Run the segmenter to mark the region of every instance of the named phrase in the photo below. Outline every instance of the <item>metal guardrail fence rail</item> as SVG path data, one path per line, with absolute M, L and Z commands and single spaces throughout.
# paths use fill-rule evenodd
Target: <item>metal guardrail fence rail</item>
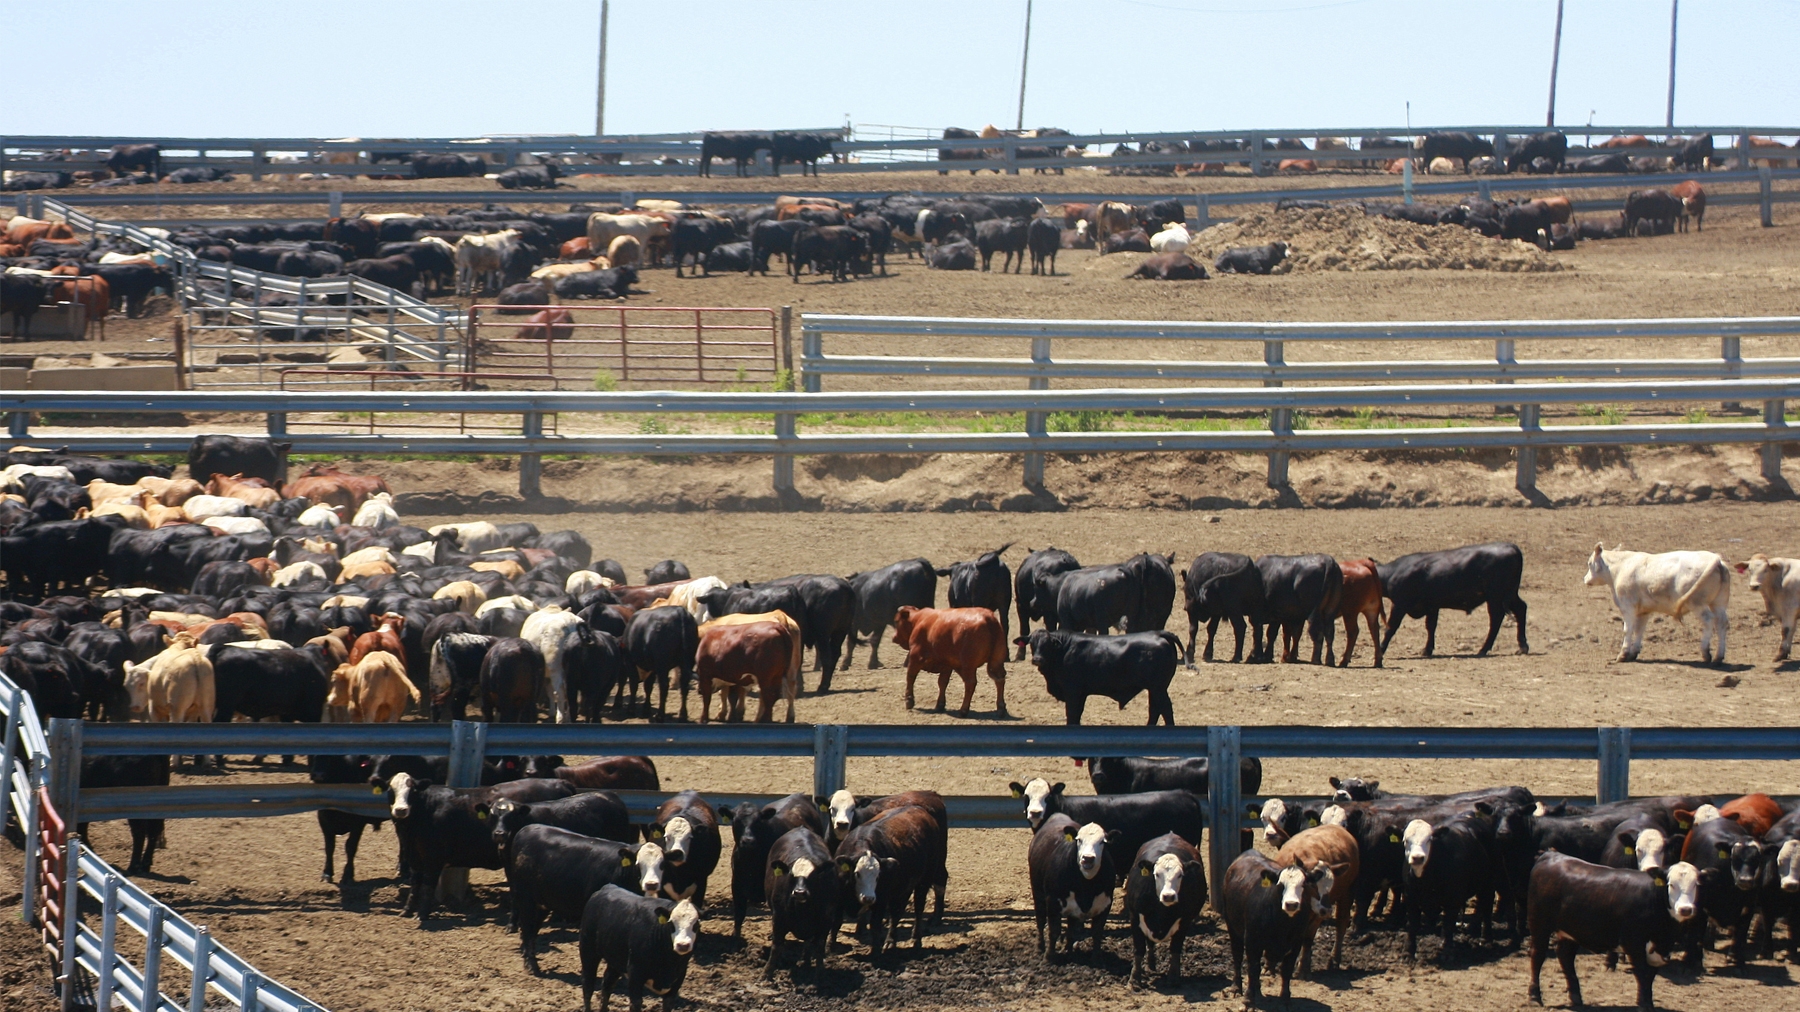
M 5 717 L 5 750 L 0 755 L 0 776 L 6 808 L 24 831 L 21 918 L 39 925 L 47 947 L 58 962 L 64 1012 L 77 1007 L 77 994 L 92 980 L 92 1009 L 111 1011 L 116 1004 L 134 1012 L 204 1012 L 214 994 L 242 1012 L 325 1012 L 321 1007 L 261 973 L 239 956 L 213 940 L 207 927 L 197 927 L 128 879 L 68 830 L 80 821 L 75 808 L 60 809 L 54 791 L 61 788 L 72 806 L 79 804 L 80 749 L 50 749 L 29 694 L 0 673 L 0 707 Z M 180 1003 L 161 992 L 166 958 L 190 971 L 188 999 Z M 143 938 L 141 963 L 137 966 L 119 952 L 119 928 L 129 928 Z M 95 911 L 82 895 L 98 903 L 97 930 L 83 919 Z M 41 868 L 39 847 L 61 861 Z
M 775 488 L 780 495 L 793 493 L 793 456 L 803 454 L 1023 453 L 1027 486 L 1042 487 L 1044 454 L 1179 451 L 1237 451 L 1269 454 L 1268 485 L 1285 488 L 1290 453 L 1335 450 L 1517 449 L 1516 485 L 1527 495 L 1535 494 L 1537 449 L 1562 446 L 1761 444 L 1763 476 L 1778 483 L 1784 443 L 1792 439 L 1784 404 L 1800 397 L 1800 378 L 1644 383 L 1562 383 L 1303 387 L 819 393 L 654 391 L 648 392 L 228 392 L 0 391 L 0 411 L 12 412 L 11 438 L 26 441 L 33 412 L 231 411 L 267 415 L 266 431 L 302 453 L 520 454 L 535 462 L 544 453 L 665 455 L 716 454 L 773 455 Z M 521 414 L 524 435 L 373 435 L 287 432 L 288 413 L 321 411 Z M 1545 426 L 1539 418 L 1544 404 L 1751 402 L 1763 402 L 1763 421 L 1743 423 Z M 887 412 L 1022 412 L 1025 431 L 980 433 L 839 433 L 801 436 L 796 430 L 801 413 Z M 732 415 L 772 414 L 772 434 L 632 434 L 544 435 L 543 416 L 552 412 Z M 1517 426 L 1296 430 L 1293 414 L 1304 409 L 1463 407 L 1490 410 L 1497 404 L 1519 404 Z M 1050 412 L 1268 412 L 1267 429 L 1227 431 L 1049 432 Z M 191 435 L 56 433 L 54 441 L 78 451 L 185 452 Z M 537 469 L 521 462 L 521 493 L 535 497 Z
M 449 786 L 476 787 L 486 754 L 766 756 L 812 757 L 812 794 L 822 798 L 848 786 L 848 760 L 853 757 L 1038 757 L 1136 755 L 1208 756 L 1211 770 L 1237 770 L 1244 755 L 1266 758 L 1551 759 L 1597 762 L 1596 801 L 1605 802 L 1628 798 L 1632 759 L 1743 760 L 1800 760 L 1800 728 L 1532 728 L 1233 726 L 1162 728 L 1083 726 L 774 725 L 498 724 L 458 721 L 446 725 L 88 724 L 74 720 L 54 720 L 49 734 L 55 750 L 65 755 L 210 754 L 417 754 L 449 757 Z M 173 818 L 278 815 L 325 806 L 380 815 L 366 787 L 295 784 L 292 790 L 203 786 L 82 791 L 65 778 L 50 786 L 60 810 L 87 818 L 141 816 Z M 1005 828 L 1021 825 L 1019 801 L 1003 795 L 947 798 L 954 823 L 965 828 Z M 1208 826 L 1244 826 L 1247 807 L 1236 776 L 1210 778 L 1206 817 Z M 1208 833 L 1215 896 L 1221 875 L 1239 851 L 1238 833 Z M 662 797 L 651 791 L 631 795 L 633 816 L 649 815 Z M 707 793 L 719 803 L 738 797 Z

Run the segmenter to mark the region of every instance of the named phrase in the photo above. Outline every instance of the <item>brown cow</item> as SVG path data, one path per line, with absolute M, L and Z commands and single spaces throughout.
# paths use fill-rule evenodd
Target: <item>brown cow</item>
M 513 337 L 518 340 L 565 340 L 572 337 L 574 320 L 568 308 L 552 307 L 537 312 L 528 319 L 525 326 L 520 328 Z
M 559 249 L 559 259 L 570 260 L 587 259 L 593 255 L 590 251 L 589 240 L 585 235 L 564 242 Z
M 32 243 L 39 241 L 67 241 L 75 238 L 69 226 L 61 222 L 42 221 L 21 216 L 11 219 L 8 223 L 5 236 L 7 243 L 29 248 Z
M 1670 188 L 1670 194 L 1682 202 L 1682 209 L 1677 221 L 1681 232 L 1688 232 L 1689 216 L 1693 219 L 1695 232 L 1702 231 L 1706 202 L 1705 191 L 1697 181 L 1686 180 Z
M 1738 798 L 1720 807 L 1719 812 L 1722 818 L 1735 820 L 1746 830 L 1758 838 L 1764 836 L 1772 825 L 1783 817 L 1784 813 L 1780 805 L 1766 794 L 1752 793 Z
M 1312 159 L 1283 159 L 1278 164 L 1277 171 L 1281 173 L 1312 173 L 1318 171 L 1318 163 Z
M 1208 278 L 1205 268 L 1183 252 L 1153 254 L 1142 261 L 1134 271 L 1127 275 L 1125 279 L 1142 279 L 1166 281 L 1201 280 Z
M 797 625 L 767 620 L 746 622 L 709 622 L 700 631 L 695 670 L 702 701 L 700 723 L 707 723 L 715 684 L 720 688 L 720 720 L 743 721 L 745 693 L 752 684 L 758 689 L 759 707 L 755 722 L 772 722 L 775 702 L 778 694 L 787 701 L 787 723 L 794 723 L 798 662 L 802 646 Z
M 1573 213 L 1572 202 L 1565 196 L 1551 196 L 1553 197 L 1537 198 L 1527 202 L 1525 206 L 1546 212 L 1551 223 L 1566 223 L 1570 221 Z
M 1009 717 L 1004 701 L 1005 669 L 1008 647 L 998 615 L 986 608 L 935 609 L 903 606 L 895 613 L 893 643 L 908 651 L 905 699 L 906 709 L 914 708 L 914 682 L 921 669 L 938 675 L 939 694 L 934 709 L 945 710 L 948 679 L 953 671 L 962 678 L 965 690 L 959 716 L 968 717 L 979 669 L 984 663 L 996 687 L 997 715 Z
M 281 492 L 284 498 L 305 498 L 312 502 L 340 506 L 353 511 L 358 508 L 367 497 L 377 492 L 391 492 L 386 482 L 378 476 L 360 476 L 347 474 L 325 464 L 313 464 L 298 478 L 286 485 Z
M 403 716 L 408 698 L 415 702 L 420 702 L 421 693 L 407 677 L 403 663 L 396 656 L 383 652 L 374 652 L 356 664 L 341 665 L 334 671 L 327 703 L 328 707 L 345 709 L 352 723 L 398 722 Z
M 650 585 L 616 585 L 610 588 L 610 592 L 619 603 L 637 609 L 642 609 L 652 605 L 657 600 L 667 598 L 676 588 L 689 581 L 684 580 Z
M 613 238 L 608 245 L 605 255 L 614 267 L 636 265 L 641 262 L 643 254 L 643 244 L 636 236 L 621 235 Z
M 1598 148 L 1638 148 L 1655 146 L 1645 135 L 1622 135 L 1609 138 L 1594 146 Z
M 109 283 L 98 274 L 85 277 L 73 277 L 55 282 L 51 289 L 51 300 L 56 302 L 77 303 L 85 307 L 84 338 L 86 326 L 98 322 L 101 338 L 105 336 L 105 320 L 111 305 L 111 295 Z M 52 274 L 64 273 L 62 268 L 54 268 Z M 73 273 L 76 269 L 71 267 L 67 273 Z
M 1373 559 L 1364 558 L 1356 560 L 1338 560 L 1343 574 L 1343 588 L 1336 617 L 1340 617 L 1344 623 L 1346 642 L 1340 666 L 1348 667 L 1356 643 L 1357 631 L 1356 619 L 1361 615 L 1368 625 L 1370 642 L 1375 652 L 1374 668 L 1383 667 L 1383 651 L 1379 630 L 1385 618 L 1381 582 Z
M 553 771 L 535 771 L 541 776 L 547 773 L 558 779 L 582 788 L 622 790 L 660 790 L 660 780 L 653 762 L 648 756 L 609 756 L 592 759 L 574 766 L 556 766 Z
M 1136 208 L 1126 202 L 1106 201 L 1096 206 L 1093 213 L 1093 225 L 1090 230 L 1098 247 L 1105 251 L 1107 238 L 1115 234 L 1129 232 L 1136 228 Z
M 347 662 L 351 665 L 357 665 L 369 652 L 384 651 L 391 653 L 405 663 L 406 657 L 400 634 L 406 623 L 406 616 L 390 613 L 371 617 L 377 625 L 376 630 L 358 636 L 350 648 Z
M 280 494 L 260 478 L 245 478 L 241 473 L 228 476 L 216 474 L 206 484 L 208 494 L 236 499 L 258 509 L 269 510 L 282 500 Z
M 1334 906 L 1336 938 L 1327 969 L 1334 969 L 1339 965 L 1344 941 L 1351 919 L 1355 886 L 1360 866 L 1359 846 L 1355 837 L 1340 825 L 1322 825 L 1307 829 L 1289 838 L 1282 846 L 1275 859 L 1278 865 L 1286 867 L 1297 861 L 1304 870 L 1315 871 L 1322 863 L 1332 871 L 1332 887 L 1326 895 L 1319 897 L 1321 907 L 1309 912 L 1311 924 L 1302 952 L 1302 978 L 1311 979 L 1313 959 L 1313 939 L 1323 920 L 1322 908 Z

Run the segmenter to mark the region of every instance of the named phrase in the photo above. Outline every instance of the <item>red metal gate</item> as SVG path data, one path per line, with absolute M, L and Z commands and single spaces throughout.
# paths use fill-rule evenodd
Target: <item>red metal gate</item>
M 66 918 L 64 914 L 65 872 L 69 866 L 66 857 L 67 827 L 50 801 L 48 789 L 39 787 L 38 792 L 38 895 L 37 914 L 42 945 L 60 962 L 63 954 L 62 936 Z
M 517 306 L 477 305 L 470 308 L 467 361 L 471 370 L 546 374 L 556 389 L 606 389 L 628 385 L 775 385 L 782 366 L 778 317 L 774 309 L 738 307 L 661 307 L 565 304 L 543 308 L 550 320 L 531 324 Z

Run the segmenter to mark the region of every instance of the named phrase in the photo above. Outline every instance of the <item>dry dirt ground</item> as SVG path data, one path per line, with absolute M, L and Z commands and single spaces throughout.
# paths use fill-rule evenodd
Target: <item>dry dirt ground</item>
M 1658 621 L 1639 664 L 1613 665 L 1620 629 L 1605 591 L 1580 586 L 1584 558 L 1597 540 L 1650 550 L 1709 548 L 1737 560 L 1756 550 L 1792 553 L 1794 506 L 1783 502 L 1701 504 L 1521 511 L 1482 509 L 1191 512 L 1099 509 L 1067 514 L 900 515 L 728 513 L 523 516 L 546 528 L 572 526 L 634 572 L 665 556 L 683 559 L 698 573 L 755 579 L 796 571 L 850 572 L 917 554 L 942 564 L 1003 544 L 1063 546 L 1090 563 L 1148 550 L 1177 552 L 1179 565 L 1201 550 L 1290 553 L 1316 550 L 1385 559 L 1412 550 L 1493 539 L 1515 540 L 1525 551 L 1531 654 L 1518 655 L 1510 622 L 1491 657 L 1472 657 L 1486 626 L 1480 617 L 1445 616 L 1438 658 L 1420 658 L 1423 630 L 1411 622 L 1396 639 L 1385 670 L 1371 672 L 1365 640 L 1351 670 L 1214 663 L 1178 675 L 1173 691 L 1180 724 L 1457 725 L 1790 725 L 1794 666 L 1770 664 L 1779 631 L 1763 623 L 1760 601 L 1740 584 L 1731 607 L 1730 689 L 1716 687 L 1725 671 L 1698 666 L 1695 630 Z M 476 871 L 476 907 L 446 916 L 422 932 L 400 916 L 391 831 L 365 837 L 359 885 L 342 889 L 318 881 L 319 841 L 311 816 L 170 823 L 170 845 L 144 884 L 259 967 L 334 1010 L 573 1008 L 578 997 L 574 931 L 547 931 L 546 978 L 527 977 L 504 925 L 502 875 Z M 1126 991 L 1129 939 L 1115 920 L 1103 959 L 1045 969 L 1033 955 L 1023 829 L 954 832 L 949 917 L 917 956 L 909 949 L 876 965 L 859 945 L 835 952 L 824 970 L 760 981 L 767 919 L 752 918 L 742 948 L 727 940 L 728 926 L 712 918 L 683 995 L 696 1008 L 920 1007 L 949 1010 L 1179 1007 L 1201 1001 L 1231 1001 L 1223 929 L 1210 926 L 1190 949 L 1188 981 L 1142 995 Z M 1349 947 L 1348 968 L 1295 986 L 1295 1008 L 1363 1012 L 1405 1007 L 1492 1009 L 1524 1005 L 1526 959 L 1506 943 L 1478 943 L 1438 961 L 1434 941 L 1415 968 L 1400 961 L 1398 934 L 1383 929 Z M 1318 793 L 1328 773 L 1376 775 L 1391 789 L 1431 791 L 1520 782 L 1543 794 L 1591 794 L 1595 770 L 1585 762 L 1269 760 L 1265 792 Z M 848 782 L 860 793 L 929 786 L 946 793 L 1003 793 L 1007 781 L 1042 774 L 1088 792 L 1085 774 L 1062 759 L 852 759 Z M 1784 1007 L 1793 976 L 1782 961 L 1733 969 L 1713 953 L 1703 974 L 1677 972 L 1658 981 L 1660 1006 L 1687 1011 Z M 883 669 L 868 671 L 862 650 L 828 697 L 802 697 L 801 721 L 961 724 L 954 716 L 902 709 L 895 647 L 885 647 Z M 1635 763 L 1633 792 L 1800 793 L 1800 774 L 1789 763 Z M 665 787 L 781 793 L 811 784 L 807 761 L 657 758 Z M 1021 723 L 1056 723 L 1062 716 L 1028 663 L 1009 664 L 1008 705 Z M 1630 1005 L 1630 979 L 1582 958 L 1583 982 L 1598 1008 Z M 123 824 L 102 824 L 92 834 L 100 852 L 122 862 L 129 843 Z M 1089 722 L 1135 724 L 1143 718 L 1142 700 L 1117 713 L 1093 706 Z M 970 722 L 994 720 L 993 686 L 983 677 Z M 233 777 L 292 781 L 304 773 L 271 765 Z M 1552 1004 L 1564 1001 L 1560 983 L 1547 984 Z M 1187 634 L 1179 608 L 1170 627 Z

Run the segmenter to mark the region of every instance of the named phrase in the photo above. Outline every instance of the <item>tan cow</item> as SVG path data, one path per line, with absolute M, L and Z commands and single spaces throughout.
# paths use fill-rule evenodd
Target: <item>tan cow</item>
M 206 485 L 208 493 L 239 500 L 255 508 L 265 510 L 273 508 L 281 499 L 279 492 L 263 483 L 260 479 L 246 479 L 241 473 L 228 476 L 215 474 Z
M 1782 639 L 1773 660 L 1777 662 L 1788 661 L 1794 640 L 1797 615 L 1800 615 L 1800 560 L 1769 557 L 1758 552 L 1746 562 L 1736 564 L 1737 571 L 1747 575 L 1751 589 L 1759 592 L 1763 599 L 1767 613 L 1779 621 L 1782 628 Z
M 444 585 L 433 594 L 433 599 L 453 599 L 457 604 L 458 610 L 466 614 L 473 615 L 486 600 L 486 594 L 479 585 L 467 580 L 460 580 Z
M 351 723 L 398 722 L 403 717 L 408 697 L 415 703 L 421 700 L 420 692 L 407 677 L 403 661 L 384 650 L 368 653 L 358 664 L 343 664 L 336 668 L 327 702 L 328 707 L 345 709 Z
M 144 713 L 151 722 L 211 722 L 216 708 L 214 676 L 212 665 L 191 634 L 175 633 L 164 652 L 141 664 L 127 662 L 125 666 L 125 686 L 130 697 L 132 713 Z
M 510 582 L 519 580 L 524 576 L 525 570 L 517 561 L 509 560 L 475 562 L 469 565 L 469 569 L 480 572 L 491 572 L 498 573 Z
M 392 575 L 397 571 L 392 564 L 384 561 L 366 561 L 357 563 L 344 565 L 336 582 L 340 584 L 370 576 L 381 575 Z

